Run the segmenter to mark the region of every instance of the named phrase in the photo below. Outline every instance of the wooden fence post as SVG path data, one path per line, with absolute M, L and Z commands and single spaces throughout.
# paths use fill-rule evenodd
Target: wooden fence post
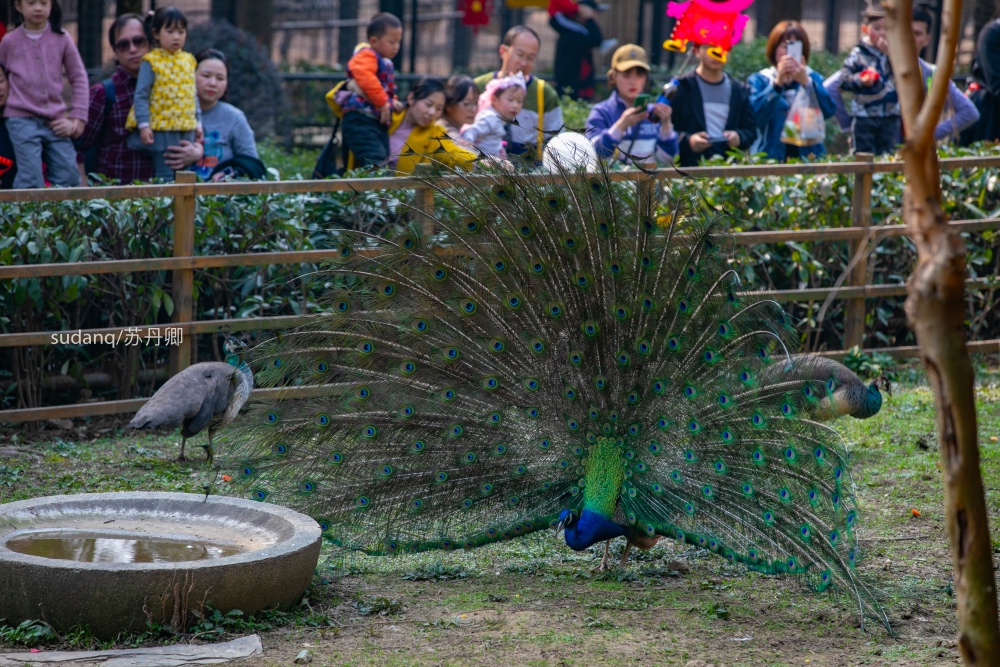
M 871 172 L 855 173 L 852 206 L 852 227 L 867 228 L 871 226 L 871 201 L 873 177 Z M 866 302 L 864 296 L 845 300 L 844 350 L 855 346 L 863 347 L 865 327 L 865 308 Z M 849 263 L 854 262 L 847 284 L 851 286 L 864 287 L 867 281 L 867 266 L 869 237 L 849 241 Z M 854 161 L 870 163 L 873 161 L 873 155 L 869 153 L 855 153 Z
M 194 236 L 195 198 L 193 194 L 178 194 L 174 197 L 173 210 L 173 257 L 185 257 L 194 255 Z M 172 276 L 172 298 L 174 306 L 172 322 L 176 323 L 193 321 L 193 269 L 174 269 Z M 192 338 L 190 331 L 184 331 L 179 343 L 170 347 L 170 359 L 169 368 L 171 377 L 190 366 Z M 196 175 L 189 171 L 176 172 L 176 183 L 193 186 L 196 181 Z
M 655 217 L 656 195 L 657 179 L 654 173 L 646 173 L 640 172 L 637 181 L 637 193 L 640 209 L 644 217 Z M 654 172 L 657 167 L 655 162 L 638 165 L 641 169 Z
M 433 214 L 434 212 L 434 191 L 431 187 L 425 186 L 417 186 L 414 202 L 414 208 L 421 213 L 421 228 L 425 243 L 428 242 L 433 235 L 435 230 Z M 424 164 L 419 164 L 415 166 L 414 176 L 426 178 L 432 165 Z

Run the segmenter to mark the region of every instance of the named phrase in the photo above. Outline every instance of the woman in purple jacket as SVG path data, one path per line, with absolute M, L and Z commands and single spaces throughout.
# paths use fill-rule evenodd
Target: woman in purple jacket
M 586 136 L 592 141 L 599 158 L 637 164 L 670 163 L 678 150 L 677 134 L 671 123 L 672 110 L 670 104 L 656 103 L 635 107 L 635 98 L 649 90 L 649 66 L 645 50 L 636 45 L 628 44 L 617 49 L 613 56 L 608 76 L 609 85 L 614 89 L 609 97 L 592 108 L 586 124 Z

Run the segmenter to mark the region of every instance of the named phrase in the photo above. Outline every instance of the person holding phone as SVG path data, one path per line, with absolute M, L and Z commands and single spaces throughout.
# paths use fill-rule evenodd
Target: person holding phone
M 694 166 L 703 158 L 725 154 L 732 149 L 748 150 L 756 138 L 757 129 L 747 87 L 724 72 L 724 65 L 709 53 L 711 45 L 705 44 L 694 47 L 699 63 L 696 69 L 678 78 L 676 95 L 673 104 L 673 123 L 678 133 L 679 151 L 679 165 Z
M 615 51 L 607 76 L 611 94 L 592 108 L 587 120 L 585 133 L 592 143 L 598 156 L 607 161 L 643 164 L 669 164 L 678 151 L 677 134 L 671 122 L 673 112 L 670 105 L 651 101 L 649 90 L 649 65 L 645 49 L 633 44 L 626 44 Z
M 835 101 L 823 86 L 822 76 L 807 66 L 810 50 L 809 38 L 803 27 L 795 21 L 782 21 L 773 28 L 769 35 L 765 49 L 765 54 L 771 66 L 751 75 L 747 82 L 750 88 L 750 99 L 759 132 L 758 137 L 751 148 L 751 153 L 764 152 L 771 159 L 782 161 L 792 158 L 817 158 L 826 154 L 823 142 L 801 147 L 781 142 L 782 131 L 792 102 L 801 87 L 812 89 L 824 118 L 832 117 L 836 111 Z

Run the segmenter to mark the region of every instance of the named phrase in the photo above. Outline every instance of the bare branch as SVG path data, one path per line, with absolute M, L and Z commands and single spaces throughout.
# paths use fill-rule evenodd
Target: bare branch
M 919 151 L 928 144 L 921 140 L 922 135 L 927 134 L 933 139 L 933 124 L 929 129 L 919 126 L 918 115 L 924 105 L 925 94 L 922 70 L 919 65 L 917 52 L 911 29 L 912 0 L 885 0 L 882 5 L 887 17 L 889 53 L 897 92 L 899 97 L 902 117 L 908 140 Z

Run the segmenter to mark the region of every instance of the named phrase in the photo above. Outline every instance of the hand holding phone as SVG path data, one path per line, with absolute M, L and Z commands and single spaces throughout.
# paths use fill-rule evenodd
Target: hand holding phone
M 642 108 L 646 107 L 649 103 L 650 99 L 650 95 L 647 93 L 641 93 L 635 98 L 634 105 L 635 108 Z

